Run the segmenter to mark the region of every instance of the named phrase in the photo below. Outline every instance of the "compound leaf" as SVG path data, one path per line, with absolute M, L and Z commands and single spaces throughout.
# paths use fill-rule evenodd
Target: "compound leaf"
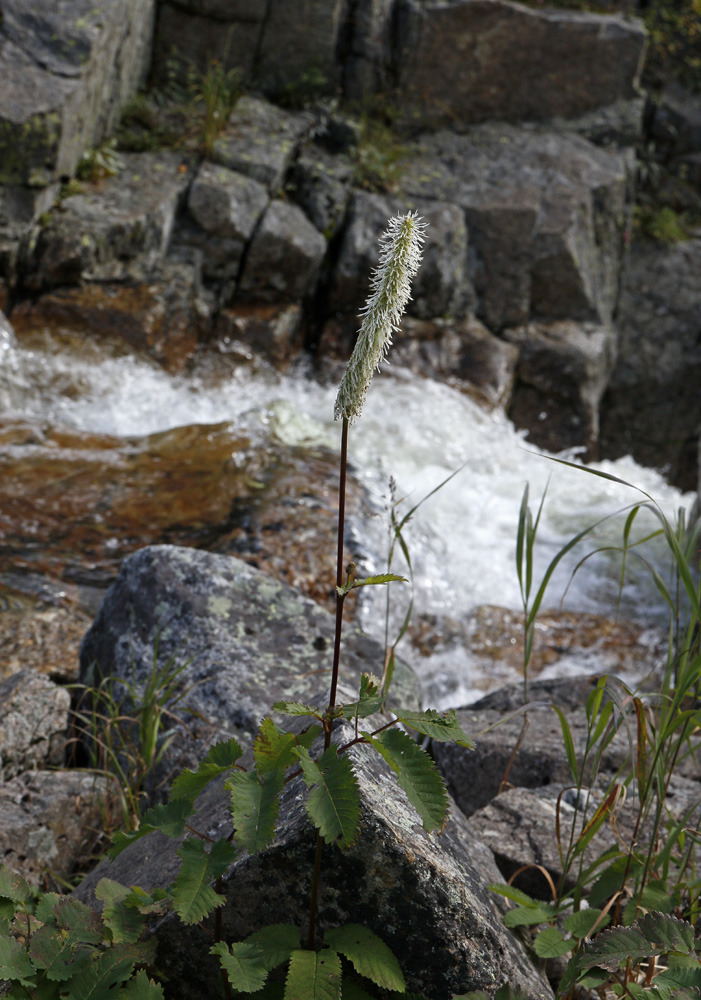
M 29 947 L 29 952 L 33 965 L 38 969 L 44 970 L 46 977 L 53 981 L 64 981 L 70 979 L 76 970 L 75 962 L 88 953 L 85 947 L 76 949 L 71 939 L 68 931 L 49 926 L 44 926 L 32 935 Z
M 237 991 L 251 993 L 255 992 L 264 986 L 268 973 L 260 946 L 245 941 L 235 942 L 228 946 L 223 942 L 218 942 L 211 947 L 210 952 L 219 956 L 221 963 L 227 974 L 231 986 Z
M 341 958 L 334 950 L 324 949 L 321 953 L 298 949 L 292 953 L 288 970 L 285 987 L 284 1000 L 341 1000 Z
M 323 730 L 319 725 L 312 725 L 299 734 L 287 732 L 278 727 L 270 717 L 266 717 L 261 721 L 258 734 L 254 742 L 253 751 L 257 770 L 261 774 L 276 770 L 284 771 L 290 766 L 297 763 L 297 758 L 294 752 L 296 746 L 310 747 Z
M 388 729 L 377 738 L 363 732 L 364 737 L 374 746 L 396 774 L 400 785 L 419 814 L 425 828 L 429 831 L 442 829 L 448 815 L 448 797 L 444 782 L 431 757 L 403 731 L 395 729 Z
M 367 978 L 382 988 L 398 992 L 405 992 L 405 980 L 396 957 L 386 943 L 365 926 L 354 924 L 348 924 L 326 932 L 324 936 L 324 943 L 330 946 L 349 960 L 358 974 Z
M 576 938 L 584 938 L 590 936 L 595 925 L 597 930 L 602 930 L 610 923 L 610 916 L 607 912 L 602 918 L 600 909 L 591 907 L 593 908 L 583 909 L 572 913 L 567 916 L 564 921 L 564 927 Z
M 297 702 L 289 701 L 280 701 L 273 704 L 272 709 L 282 714 L 292 716 L 311 716 L 321 720 L 321 714 L 318 708 L 317 708 Z
M 551 921 L 556 915 L 556 911 L 546 907 L 546 903 L 538 907 L 528 906 L 523 907 L 519 906 L 508 911 L 504 916 L 504 923 L 506 927 L 512 928 L 518 926 L 531 926 Z
M 556 927 L 549 927 L 542 930 L 536 937 L 534 941 L 534 949 L 537 955 L 542 958 L 555 958 L 566 954 L 571 951 L 576 942 L 572 939 L 566 940 Z
M 171 887 L 175 909 L 184 924 L 197 923 L 217 907 L 224 905 L 226 898 L 213 890 L 209 884 L 212 876 L 204 842 L 196 838 L 187 838 L 176 853 L 182 858 L 183 863 L 177 876 Z
M 430 709 L 422 712 L 403 711 L 398 713 L 398 717 L 401 722 L 420 733 L 440 742 L 448 742 L 455 743 L 469 749 L 474 749 L 475 743 L 462 729 L 459 723 L 456 711 L 452 709 L 444 713 L 440 713 L 435 710 Z
M 194 803 L 187 798 L 177 799 L 172 799 L 166 804 L 159 804 L 147 810 L 142 819 L 138 830 L 129 832 L 118 832 L 113 835 L 111 848 L 107 855 L 112 861 L 130 844 L 155 830 L 159 830 L 168 837 L 178 837 L 185 829 L 186 821 L 194 811 Z
M 55 916 L 54 909 L 56 905 L 60 900 L 59 894 L 52 892 L 43 893 L 37 904 L 35 912 L 36 918 L 44 924 L 55 924 Z
M 149 978 L 144 969 L 138 971 L 134 977 L 128 981 L 126 985 L 120 990 L 117 1000 L 164 1000 L 164 992 L 162 986 Z
M 106 951 L 94 955 L 91 961 L 82 966 L 80 972 L 71 979 L 70 994 L 71 1000 L 113 1000 L 115 994 L 113 988 L 129 979 L 132 973 L 135 961 L 140 960 L 140 956 L 132 950 L 132 946 L 119 945 Z
M 133 943 L 137 941 L 144 927 L 145 919 L 135 907 L 124 905 L 125 899 L 132 896 L 132 891 L 127 887 L 107 878 L 101 878 L 95 889 L 96 898 L 103 901 L 102 917 L 106 926 L 109 930 L 115 943 Z
M 19 942 L 8 936 L 1 936 L 0 941 L 0 980 L 12 980 L 19 981 L 21 985 L 29 986 L 33 985 L 33 978 L 35 971 L 29 955 Z
M 236 740 L 232 738 L 213 745 L 200 763 L 196 771 L 185 768 L 178 776 L 173 783 L 170 794 L 170 801 L 184 799 L 192 803 L 210 782 L 220 775 L 225 773 L 232 769 L 244 752 Z
M 298 748 L 296 752 L 302 768 L 304 781 L 311 790 L 306 805 L 308 814 L 326 842 L 335 843 L 342 847 L 348 847 L 355 838 L 358 828 L 360 812 L 359 787 L 348 755 L 339 755 L 333 745 L 324 752 L 317 763 L 310 756 L 306 748 Z
M 0 897 L 6 898 L 16 902 L 22 903 L 27 902 L 32 898 L 32 891 L 28 883 L 20 876 L 16 875 L 3 865 L 0 865 Z
M 267 926 L 252 934 L 246 939 L 247 943 L 257 945 L 261 950 L 263 962 L 264 962 L 267 972 L 288 961 L 292 952 L 300 948 L 300 933 L 298 928 L 291 924 L 276 924 Z
M 343 716 L 348 719 L 365 718 L 381 709 L 385 695 L 380 689 L 380 681 L 368 674 L 362 674 L 358 701 L 342 706 Z
M 284 784 L 284 775 L 282 771 L 276 770 L 267 773 L 261 778 L 256 771 L 244 772 L 235 772 L 227 779 L 226 787 L 231 793 L 231 805 L 237 842 L 252 854 L 264 849 L 272 843 L 279 810 L 279 794 Z
M 104 937 L 104 928 L 102 918 L 85 904 L 74 898 L 68 897 L 60 900 L 54 909 L 57 925 L 69 931 L 71 942 L 76 943 L 100 944 Z

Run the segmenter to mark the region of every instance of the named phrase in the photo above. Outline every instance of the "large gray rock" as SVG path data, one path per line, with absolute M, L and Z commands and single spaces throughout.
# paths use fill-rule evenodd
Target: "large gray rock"
M 608 323 L 615 307 L 629 204 L 629 166 L 625 155 L 600 149 L 580 137 L 503 124 L 478 126 L 464 136 L 446 131 L 424 136 L 404 159 L 401 186 L 406 197 L 435 198 L 463 207 L 469 231 L 473 278 L 479 299 L 477 314 L 493 332 L 526 322 L 530 317 Z
M 611 785 L 599 781 L 593 788 L 583 788 L 580 794 L 569 784 L 553 784 L 534 789 L 514 787 L 503 792 L 469 818 L 468 827 L 491 848 L 503 876 L 506 881 L 525 866 L 534 866 L 526 871 L 520 871 L 516 885 L 534 897 L 552 901 L 551 889 L 542 872 L 536 866 L 544 866 L 557 886 L 562 877 L 567 888 L 573 887 L 580 872 L 580 859 L 587 868 L 612 846 L 633 842 L 640 803 L 631 786 L 614 811 L 614 826 L 606 821 L 594 835 L 582 855 L 575 858 L 567 873 L 563 872 L 563 857 L 567 854 L 570 837 L 576 838 L 611 791 Z M 669 784 L 665 801 L 667 816 L 678 821 L 690 808 L 689 819 L 698 811 L 700 787 L 697 781 L 673 775 Z M 649 816 L 638 841 L 653 835 Z M 560 828 L 560 844 L 557 838 L 558 816 Z
M 206 162 L 200 168 L 190 190 L 188 202 L 189 213 L 198 225 L 196 229 L 180 232 L 181 240 L 201 250 L 204 277 L 216 280 L 236 279 L 245 248 L 269 202 L 268 190 L 257 181 L 224 167 Z
M 304 147 L 291 168 L 286 188 L 295 202 L 301 206 L 316 228 L 328 238 L 334 235 L 343 217 L 350 196 L 353 168 L 348 157 L 327 152 L 314 142 Z
M 514 384 L 518 354 L 517 348 L 493 335 L 473 316 L 458 320 L 441 319 L 426 321 L 409 318 L 403 320 L 401 329 L 395 334 L 392 350 L 392 362 L 406 367 L 415 372 L 456 385 L 491 408 L 508 406 Z
M 320 931 L 347 922 L 364 923 L 391 946 L 406 976 L 408 989 L 434 1000 L 442 1000 L 470 989 L 494 989 L 504 982 L 523 989 L 528 998 L 550 998 L 553 993 L 531 963 L 521 943 L 503 925 L 499 899 L 485 888 L 489 882 L 502 880 L 492 856 L 479 839 L 470 834 L 465 820 L 455 808 L 440 837 L 426 834 L 388 767 L 375 755 L 358 748 L 351 753 L 361 792 L 361 829 L 356 843 L 344 852 L 332 846 L 324 849 L 319 905 Z M 291 922 L 303 929 L 307 921 L 315 836 L 303 806 L 303 790 L 298 777 L 285 788 L 276 839 L 272 847 L 262 854 L 240 857 L 224 877 L 222 890 L 227 901 L 222 913 L 223 940 L 236 940 L 269 923 Z M 169 970 L 169 998 L 215 995 L 218 969 L 208 955 L 210 939 L 202 928 L 186 928 L 169 918 L 156 929 L 159 959 Z M 95 884 L 103 876 L 125 884 L 149 887 L 166 884 L 177 870 L 176 844 L 157 834 L 138 841 L 111 864 L 101 864 L 80 886 L 78 897 L 92 903 Z M 226 792 L 216 783 L 200 797 L 192 825 L 221 837 L 231 828 Z M 339 740 L 353 738 L 352 727 L 337 730 Z
M 358 0 L 354 5 L 350 29 L 350 38 L 346 46 L 343 86 L 344 96 L 351 101 L 365 101 L 369 95 L 386 93 L 391 87 L 391 67 L 394 47 L 393 38 L 393 19 L 396 8 L 395 0 Z
M 117 121 L 121 108 L 143 83 L 148 69 L 155 5 L 154 0 L 122 0 L 98 7 L 90 0 L 36 0 L 29 6 L 21 0 L 3 0 L 0 33 L 0 183 L 44 187 L 64 175 L 71 176 L 84 149 L 97 145 Z
M 315 695 L 327 696 L 335 619 L 317 603 L 234 558 L 191 549 L 168 546 L 145 547 L 126 560 L 81 648 L 81 678 L 89 684 L 106 675 L 132 682 L 136 692 L 142 689 L 153 669 L 156 647 L 160 666 L 172 661 L 185 669 L 180 676 L 181 690 L 188 690 L 186 701 L 192 730 L 200 735 L 196 743 L 183 747 L 184 761 L 191 767 L 208 743 L 233 736 L 246 744 L 274 702 L 281 699 L 306 701 Z M 343 675 L 356 685 L 362 672 L 381 672 L 385 654 L 377 643 L 351 627 L 344 634 Z M 405 667 L 396 674 L 394 691 L 397 702 L 415 706 L 420 698 L 415 680 Z
M 212 159 L 217 163 L 248 176 L 267 186 L 273 194 L 281 187 L 287 170 L 299 146 L 311 129 L 313 123 L 310 114 L 290 113 L 258 97 L 247 95 L 239 100 L 230 118 L 225 131 L 215 143 Z
M 698 338 L 701 327 L 701 239 L 666 246 L 651 242 L 634 242 L 627 259 L 618 313 L 618 357 L 602 403 L 601 422 L 601 452 L 607 458 L 631 453 L 639 463 L 664 469 L 671 480 L 685 490 L 694 490 L 697 485 L 697 443 L 701 430 L 701 343 Z
M 251 241 L 238 286 L 239 295 L 248 299 L 272 302 L 301 300 L 312 291 L 327 247 L 327 240 L 311 223 L 299 207 L 276 198 L 270 204 Z
M 2 721 L 0 728 L 0 781 L 6 781 L 27 770 L 59 765 L 63 762 L 70 704 L 70 697 L 66 688 L 59 688 L 47 678 L 27 669 L 11 675 L 0 683 L 0 717 Z
M 504 331 L 507 339 L 518 347 L 517 382 L 508 411 L 509 417 L 517 427 L 529 429 L 529 439 L 541 447 L 555 452 L 576 446 L 585 447 L 589 456 L 595 452 L 599 434 L 599 406 L 614 363 L 615 349 L 615 334 L 613 329 L 595 325 L 562 321 L 551 323 L 532 323 L 522 328 Z
M 7 867 L 40 888 L 45 888 L 47 875 L 62 880 L 71 876 L 77 863 L 83 863 L 95 853 L 96 845 L 101 844 L 104 834 L 105 811 L 109 809 L 109 781 L 103 777 L 85 770 L 31 770 L 0 784 L 0 856 Z
M 556 116 L 571 117 L 622 99 L 634 97 L 645 43 L 645 30 L 639 21 L 580 12 L 534 8 L 504 0 L 461 0 L 451 3 L 402 0 L 400 11 L 397 100 L 408 115 L 430 125 L 457 121 L 466 124 L 497 118 L 514 121 L 548 119 Z
M 182 157 L 172 151 L 123 154 L 123 165 L 117 174 L 98 184 L 84 184 L 82 192 L 67 198 L 53 211 L 47 225 L 40 231 L 32 255 L 29 274 L 24 283 L 32 290 L 77 284 L 85 280 L 120 280 L 141 275 L 161 263 L 169 246 L 176 216 L 189 182 L 187 171 L 181 171 Z
M 327 93 L 335 91 L 340 79 L 339 47 L 345 17 L 350 7 L 348 0 L 268 0 L 264 27 L 255 65 L 256 80 L 265 91 L 273 94 L 288 91 L 321 91 Z
M 265 13 L 265 5 L 257 0 L 205 0 L 182 3 L 178 0 L 172 2 L 159 2 L 154 34 L 151 76 L 160 84 L 172 83 L 174 74 L 184 82 L 193 69 L 203 78 L 215 60 L 224 71 L 237 70 L 241 84 L 247 84 L 251 79 Z
M 456 205 L 427 197 L 411 204 L 428 225 L 422 265 L 416 279 L 412 284 L 412 297 L 407 308 L 408 314 L 426 318 L 449 315 L 462 316 L 474 301 L 474 291 L 468 275 L 468 234 L 463 211 Z M 367 298 L 369 275 L 377 263 L 379 238 L 386 228 L 389 217 L 407 211 L 407 199 L 355 191 L 351 199 L 332 281 L 328 304 L 329 310 L 357 314 Z

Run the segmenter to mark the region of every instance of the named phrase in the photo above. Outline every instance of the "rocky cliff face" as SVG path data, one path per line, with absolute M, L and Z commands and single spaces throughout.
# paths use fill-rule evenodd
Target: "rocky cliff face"
M 418 322 L 400 357 L 422 373 L 455 380 L 480 398 L 502 406 L 537 444 L 555 450 L 577 446 L 589 455 L 632 453 L 642 461 L 665 467 L 677 484 L 694 488 L 701 403 L 688 378 L 700 364 L 694 332 L 701 315 L 701 295 L 693 279 L 695 247 L 634 246 L 627 265 L 635 182 L 635 145 L 643 138 L 643 98 L 638 87 L 646 33 L 636 18 L 528 6 L 503 0 L 462 0 L 451 4 L 413 0 L 269 0 L 268 4 L 205 0 L 121 0 L 102 13 L 78 0 L 33 5 L 31 17 L 15 0 L 2 0 L 0 109 L 0 302 L 20 332 L 47 323 L 113 333 L 174 371 L 183 368 L 199 343 L 216 338 L 285 366 L 301 350 L 314 350 L 323 365 L 348 356 L 377 236 L 389 214 L 415 207 L 430 221 L 430 239 L 411 309 Z M 246 92 L 203 157 L 195 142 L 156 152 L 122 152 L 120 170 L 96 183 L 73 184 L 54 205 L 60 183 L 72 176 L 81 153 L 111 133 L 123 105 L 147 76 L 170 89 L 188 73 L 206 73 L 214 59 L 222 73 L 235 69 Z M 701 203 L 694 167 L 699 154 L 698 99 L 673 91 L 649 122 L 692 206 Z M 392 108 L 394 133 L 346 110 L 359 99 Z M 671 281 L 650 283 L 651 275 L 679 274 L 690 276 L 680 303 Z M 659 354 L 659 310 L 664 310 L 664 372 L 650 370 Z M 639 400 L 652 393 L 649 428 L 641 420 Z

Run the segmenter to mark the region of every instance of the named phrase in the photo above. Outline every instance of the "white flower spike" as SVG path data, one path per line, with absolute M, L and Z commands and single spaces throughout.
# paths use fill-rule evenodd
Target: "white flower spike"
M 379 262 L 372 274 L 370 294 L 361 313 L 362 323 L 354 349 L 339 388 L 335 404 L 334 419 L 346 418 L 351 422 L 360 415 L 373 374 L 385 358 L 392 341 L 392 333 L 398 329 L 399 321 L 410 298 L 410 281 L 416 275 L 422 259 L 421 250 L 427 224 L 415 212 L 390 219 L 386 230 L 380 238 Z

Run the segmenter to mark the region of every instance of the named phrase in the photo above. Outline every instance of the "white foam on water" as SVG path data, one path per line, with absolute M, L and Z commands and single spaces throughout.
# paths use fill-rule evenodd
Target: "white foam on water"
M 528 482 L 534 516 L 546 486 L 548 491 L 536 546 L 535 588 L 550 561 L 567 540 L 588 525 L 646 498 L 637 490 L 552 462 L 526 440 L 501 413 L 481 410 L 470 398 L 445 385 L 391 369 L 373 382 L 361 419 L 349 431 L 349 461 L 374 498 L 377 516 L 351 526 L 351 544 L 361 555 L 362 571 L 383 572 L 386 558 L 388 481 L 392 475 L 405 513 L 458 468 L 462 471 L 418 509 L 406 530 L 415 578 L 415 613 L 444 615 L 459 621 L 477 605 L 522 606 L 514 561 L 520 499 Z M 0 358 L 14 388 L 10 400 L 0 401 L 7 411 L 69 427 L 122 436 L 147 434 L 182 425 L 228 421 L 245 430 L 265 428 L 285 443 L 339 447 L 340 425 L 332 420 L 336 386 L 323 386 L 300 371 L 286 376 L 242 370 L 215 381 L 210 375 L 170 376 L 154 364 L 134 357 L 85 357 L 72 351 L 23 351 L 8 336 L 2 341 Z M 570 583 L 564 607 L 573 610 L 615 614 L 620 558 L 612 552 L 587 560 Z M 660 474 L 626 459 L 591 466 L 636 485 L 654 498 L 671 519 L 679 506 L 689 507 L 693 498 L 669 486 Z M 641 564 L 632 558 L 621 614 L 643 621 L 663 621 L 664 614 L 658 594 Z M 623 519 L 619 517 L 600 526 L 595 542 L 584 543 L 553 577 L 543 607 L 558 606 L 576 562 L 595 546 L 620 544 Z M 453 651 L 421 666 L 434 678 L 452 673 L 451 697 L 474 698 L 474 667 L 468 655 Z M 384 630 L 384 595 L 369 587 L 360 606 L 361 625 L 380 638 Z M 665 547 L 657 544 L 647 554 L 665 572 Z M 657 526 L 652 514 L 641 514 L 639 533 Z M 406 593 L 396 595 L 395 623 L 401 620 Z

